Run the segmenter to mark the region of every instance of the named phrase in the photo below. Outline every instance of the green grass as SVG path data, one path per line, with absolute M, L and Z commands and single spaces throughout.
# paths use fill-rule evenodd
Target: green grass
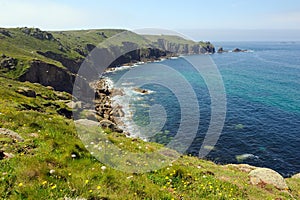
M 24 138 L 24 142 L 18 142 L 7 136 L 0 135 L 0 149 L 12 154 L 14 158 L 0 160 L 0 199 L 57 199 L 82 197 L 90 199 L 202 199 L 292 199 L 291 195 L 296 199 L 300 199 L 300 181 L 295 179 L 286 179 L 291 191 L 282 192 L 270 186 L 263 188 L 249 184 L 248 174 L 228 166 L 217 165 L 212 162 L 188 156 L 181 156 L 171 164 L 163 167 L 158 163 L 147 162 L 145 158 L 135 158 L 130 156 L 139 153 L 149 155 L 162 149 L 167 153 L 176 155 L 174 151 L 164 148 L 159 144 L 126 137 L 122 134 L 98 128 L 82 129 L 88 133 L 96 133 L 101 135 L 90 134 L 86 137 L 78 133 L 73 121 L 59 114 L 60 109 L 71 110 L 64 104 L 72 98 L 69 94 L 55 91 L 37 84 L 26 82 L 19 82 L 9 78 L 18 78 L 29 67 L 32 60 L 37 59 L 62 67 L 61 63 L 39 55 L 36 51 L 52 51 L 71 59 L 82 58 L 74 49 L 77 48 L 84 49 L 87 44 L 97 44 L 105 41 L 106 37 L 112 37 L 125 30 L 91 30 L 51 32 L 57 40 L 40 40 L 24 34 L 19 28 L 9 29 L 12 38 L 0 35 L 0 53 L 18 59 L 18 65 L 15 70 L 7 71 L 0 71 L 0 128 L 6 128 L 16 132 Z M 129 155 L 121 154 L 115 149 L 109 149 L 110 164 L 122 164 L 124 172 L 111 167 L 107 165 L 105 170 L 100 169 L 108 162 L 102 163 L 90 154 L 91 148 L 84 145 L 93 141 L 95 145 L 106 147 L 106 140 L 123 151 L 129 152 Z M 156 42 L 158 38 L 154 36 L 142 36 L 129 32 L 124 33 L 131 41 L 141 46 Z M 25 97 L 16 91 L 21 87 L 33 89 L 37 94 L 36 98 Z M 173 36 L 159 36 L 171 42 L 184 43 L 195 43 Z M 142 169 L 149 169 L 156 167 L 157 169 L 144 173 L 139 174 L 134 172 L 131 164 L 136 164 Z M 120 46 L 124 38 L 119 38 L 110 43 L 104 42 L 104 45 L 115 45 Z M 105 156 L 106 154 L 95 152 L 95 156 Z M 63 46 L 64 52 L 59 50 L 59 45 Z M 153 154 L 153 158 L 159 158 L 157 154 Z M 167 144 L 169 138 L 165 138 Z M 163 137 L 164 133 L 158 136 Z
M 128 173 L 116 170 L 108 166 L 106 170 L 100 169 L 104 164 L 93 157 L 87 150 L 77 135 L 73 121 L 57 114 L 57 109 L 65 106 L 58 93 L 37 84 L 23 83 L 0 77 L 0 127 L 10 129 L 17 132 L 24 138 L 24 142 L 17 142 L 8 137 L 0 136 L 0 148 L 6 152 L 14 154 L 13 158 L 0 160 L 0 199 L 62 199 L 66 197 L 83 197 L 89 199 L 194 199 L 292 199 L 287 192 L 281 192 L 272 187 L 262 188 L 250 185 L 247 173 L 241 172 L 231 167 L 219 165 L 193 157 L 183 156 L 166 167 L 142 174 Z M 100 129 L 107 139 L 118 147 L 130 152 L 154 152 L 163 147 L 159 144 L 147 142 L 137 139 L 128 138 L 123 135 Z M 29 98 L 15 92 L 20 87 L 27 87 L 36 91 L 39 95 L 35 98 Z M 292 194 L 297 200 L 300 191 L 299 180 L 293 179 L 287 179 Z M 24 109 L 24 105 L 31 105 L 32 110 Z M 53 174 L 49 172 L 55 170 Z M 76 157 L 72 158 L 73 153 Z

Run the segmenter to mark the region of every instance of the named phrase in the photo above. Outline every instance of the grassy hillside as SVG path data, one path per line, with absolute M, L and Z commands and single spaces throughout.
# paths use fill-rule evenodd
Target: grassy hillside
M 7 153 L 12 154 L 12 158 L 0 159 L 0 199 L 57 199 L 67 197 L 73 198 L 80 197 L 88 199 L 277 199 L 292 199 L 291 194 L 296 198 L 300 198 L 300 181 L 296 179 L 287 180 L 291 191 L 280 191 L 271 186 L 263 187 L 250 185 L 248 175 L 233 167 L 217 165 L 211 162 L 188 156 L 182 156 L 169 167 L 139 175 L 121 172 L 108 167 L 103 171 L 104 165 L 94 158 L 85 148 L 81 141 L 77 136 L 74 126 L 73 121 L 59 114 L 60 109 L 66 108 L 65 103 L 70 96 L 66 93 L 57 92 L 43 86 L 26 82 L 22 83 L 4 78 L 0 78 L 0 128 L 6 128 L 16 132 L 25 140 L 20 142 L 8 136 L 0 135 L 0 149 Z M 124 148 L 133 152 L 140 151 L 154 151 L 161 146 L 154 143 L 147 143 L 140 140 L 128 138 L 121 134 L 113 133 L 108 130 L 104 130 L 108 135 L 109 140 L 117 144 L 123 143 Z M 25 88 L 36 91 L 36 97 L 27 97 L 19 93 L 20 88 Z M 73 159 L 72 155 L 77 155 Z
M 38 59 L 65 68 L 61 63 L 40 55 L 37 51 L 51 51 L 73 59 L 82 58 L 76 47 L 84 51 L 87 44 L 95 44 L 122 31 L 123 30 L 98 30 L 51 32 L 53 37 L 44 32 L 36 32 L 32 35 L 24 33 L 22 29 L 7 29 L 9 34 L 0 34 L 0 54 L 18 59 L 17 69 L 6 72 L 0 72 L 0 199 L 77 199 L 81 198 L 92 199 L 188 199 L 300 199 L 300 179 L 287 179 L 289 190 L 281 191 L 270 185 L 264 185 L 254 186 L 250 184 L 248 174 L 232 166 L 226 166 L 218 165 L 208 161 L 184 155 L 167 167 L 143 174 L 126 173 L 114 169 L 100 162 L 91 155 L 78 137 L 73 120 L 69 116 L 71 109 L 66 104 L 71 101 L 71 95 L 65 92 L 59 92 L 36 83 L 22 82 L 8 78 L 17 76 L 28 67 L 31 60 Z M 120 147 L 132 152 L 149 152 L 158 150 L 161 145 L 127 137 L 122 134 L 113 132 L 107 129 L 101 131 L 105 133 L 109 140 Z M 22 140 L 2 133 L 4 129 L 13 131 L 23 138 Z M 148 44 L 149 37 L 145 40 L 142 36 L 134 34 L 135 40 L 141 44 Z M 167 40 L 174 40 L 168 36 Z M 116 45 L 122 43 L 117 41 Z M 45 39 L 36 39 L 40 37 Z

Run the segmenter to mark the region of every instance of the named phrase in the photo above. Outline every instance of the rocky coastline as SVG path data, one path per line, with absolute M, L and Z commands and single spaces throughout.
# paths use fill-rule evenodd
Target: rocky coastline
M 124 131 L 119 127 L 122 123 L 119 119 L 120 117 L 124 117 L 124 113 L 121 105 L 117 105 L 113 104 L 112 97 L 116 95 L 123 95 L 122 91 L 118 89 L 112 88 L 110 84 L 106 78 L 100 78 L 99 80 L 92 84 L 91 84 L 95 91 L 94 107 L 95 109 L 95 118 L 99 123 L 99 125 L 103 128 L 108 128 L 115 132 L 122 133 L 129 135 L 129 133 L 124 133 Z

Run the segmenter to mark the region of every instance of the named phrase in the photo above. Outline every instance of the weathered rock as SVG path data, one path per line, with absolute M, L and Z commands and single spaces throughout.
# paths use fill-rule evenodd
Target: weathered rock
M 15 132 L 8 129 L 2 128 L 0 128 L 0 135 L 4 135 L 10 137 L 15 140 L 19 142 L 23 142 L 24 140 L 19 134 Z
M 16 92 L 25 96 L 29 97 L 36 98 L 36 92 L 33 90 L 29 88 L 23 87 L 19 87 L 17 91 Z
M 274 186 L 278 189 L 280 190 L 284 190 L 288 189 L 288 187 L 284 179 L 280 174 L 275 171 L 271 169 L 265 168 L 259 168 L 252 170 L 249 174 L 249 176 L 251 184 L 256 185 L 260 185 L 260 184 L 264 185 L 265 184 L 269 184 Z
M 109 120 L 105 119 L 101 121 L 100 122 L 100 126 L 103 128 L 108 128 L 115 132 L 123 132 L 123 130 L 119 129 L 116 124 Z
M 224 50 L 223 47 L 219 47 L 219 50 L 218 48 L 217 53 L 221 53 L 228 52 L 228 50 Z
M 300 179 L 300 173 L 294 175 L 290 178 L 299 179 Z
M 8 37 L 12 37 L 10 32 L 9 31 L 4 29 L 0 29 L 0 34 L 1 34 Z
M 51 59 L 55 60 L 59 62 L 63 65 L 69 70 L 73 73 L 77 73 L 79 69 L 81 64 L 84 61 L 81 59 L 71 59 L 61 54 L 50 51 L 43 52 L 41 51 L 37 51 L 37 53 Z
M 74 109 L 82 109 L 82 102 L 80 101 L 76 102 L 72 101 L 66 104 L 69 108 Z
M 64 108 L 59 108 L 57 111 L 57 113 L 61 115 L 66 117 L 67 118 L 71 119 L 73 114 L 71 110 Z
M 242 50 L 238 48 L 236 48 L 231 51 L 235 52 L 241 52 Z
M 40 40 L 54 40 L 54 38 L 52 34 L 45 31 L 41 31 L 40 29 L 36 28 L 32 28 L 22 27 L 24 28 L 20 28 L 23 33 L 25 33 L 25 34 L 33 37 Z
M 35 83 L 40 83 L 41 85 L 54 87 L 53 88 L 58 91 L 63 91 L 67 92 L 71 94 L 73 92 L 73 88 L 79 91 L 81 96 L 84 97 L 89 96 L 86 94 L 89 94 L 92 90 L 86 81 L 82 78 L 73 74 L 68 70 L 64 69 L 52 64 L 46 63 L 42 61 L 37 61 L 32 62 L 29 69 L 21 76 L 19 78 L 20 81 L 27 81 Z M 72 87 L 75 80 L 76 77 L 77 81 L 76 87 Z
M 72 95 L 68 93 L 64 92 L 55 92 L 56 96 L 61 100 L 68 100 L 72 99 Z
M 86 44 L 86 50 L 89 52 L 91 52 L 96 46 L 92 44 Z
M 74 121 L 76 125 L 77 124 L 91 127 L 94 126 L 99 126 L 99 123 L 95 121 L 86 119 L 78 119 L 80 120 L 76 120 Z
M 7 57 L 4 55 L 5 56 L 3 59 L 3 56 L 0 62 L 0 68 L 12 69 L 16 69 L 14 68 L 16 67 L 18 62 L 17 59 L 11 57 Z
M 244 172 L 248 173 L 253 170 L 256 169 L 257 169 L 257 167 L 246 164 L 228 164 L 227 166 L 236 168 L 237 169 Z
M 134 88 L 133 90 L 136 92 L 144 94 L 149 94 L 149 91 L 145 89 L 139 88 Z
M 96 115 L 96 111 L 94 110 L 84 110 L 80 113 L 80 117 L 83 118 L 90 120 L 97 121 L 98 121 Z
M 236 48 L 231 51 L 233 52 L 246 52 L 248 50 L 238 49 L 240 48 Z

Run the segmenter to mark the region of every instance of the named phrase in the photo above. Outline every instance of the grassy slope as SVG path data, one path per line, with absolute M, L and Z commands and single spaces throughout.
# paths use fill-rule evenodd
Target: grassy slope
M 157 43 L 157 40 L 160 39 L 164 39 L 169 42 L 172 43 L 180 44 L 184 45 L 185 44 L 192 45 L 199 44 L 204 47 L 208 46 L 206 45 L 212 45 L 209 43 L 201 41 L 197 43 L 197 42 L 183 38 L 178 36 L 170 35 L 143 35 L 143 37 L 153 43 Z
M 273 199 L 277 198 L 288 199 L 290 195 L 270 187 L 266 189 L 249 185 L 247 174 L 225 166 L 220 166 L 208 161 L 198 159 L 193 157 L 183 156 L 171 166 L 160 170 L 139 175 L 125 173 L 109 168 L 105 171 L 101 170 L 102 164 L 89 154 L 77 136 L 74 126 L 73 121 L 56 113 L 59 108 L 65 108 L 65 104 L 60 100 L 57 93 L 42 86 L 30 83 L 22 83 L 6 78 L 0 77 L 0 127 L 10 129 L 20 134 L 26 140 L 22 142 L 15 142 L 10 138 L 0 135 L 0 148 L 15 155 L 12 159 L 0 160 L 0 199 L 56 199 L 66 197 L 81 197 L 99 199 L 103 197 L 110 199 L 244 199 Z M 59 63 L 37 54 L 36 51 L 52 51 L 60 54 L 58 42 L 54 41 L 39 40 L 24 34 L 18 29 L 9 29 L 14 38 L 7 37 L 0 39 L 0 52 L 23 61 L 23 65 L 19 64 L 18 73 L 8 75 L 14 77 L 28 66 L 28 62 L 35 58 L 64 67 Z M 88 31 L 74 31 L 52 32 L 55 38 L 59 38 L 64 47 L 67 51 L 63 54 L 70 58 L 81 57 L 73 49 L 78 46 L 83 47 L 88 43 L 96 45 L 105 39 L 96 33 L 103 32 L 109 38 L 123 30 L 90 30 Z M 146 143 L 140 140 L 133 140 L 107 130 L 110 140 L 116 144 L 123 143 L 125 148 L 134 151 L 140 151 L 139 145 L 143 151 L 159 149 L 160 145 L 153 143 Z M 37 98 L 29 98 L 17 93 L 16 91 L 20 86 L 32 88 L 40 94 Z M 288 183 L 295 198 L 300 198 L 299 181 L 290 179 Z M 145 45 L 150 39 L 145 40 L 140 36 L 134 35 L 133 40 Z M 72 153 L 78 156 L 74 159 L 70 158 Z M 55 170 L 54 174 L 49 174 L 50 170 Z M 121 40 L 116 40 L 116 44 L 120 44 Z
M 22 142 L 15 142 L 8 137 L 0 136 L 0 148 L 15 155 L 15 158 L 0 160 L 0 199 L 56 199 L 66 197 L 104 198 L 113 199 L 240 199 L 273 199 L 277 198 L 288 199 L 289 195 L 285 192 L 280 192 L 271 186 L 266 189 L 249 185 L 247 174 L 226 166 L 217 165 L 209 161 L 201 160 L 194 157 L 183 156 L 167 168 L 156 171 L 138 175 L 121 172 L 108 167 L 105 171 L 101 170 L 102 164 L 90 155 L 78 138 L 72 121 L 57 114 L 58 107 L 65 107 L 58 97 L 57 93 L 42 86 L 30 83 L 22 83 L 4 78 L 0 78 L 0 127 L 10 129 L 19 133 L 26 140 Z M 107 131 L 110 140 L 116 144 L 123 143 L 125 148 L 131 151 L 146 151 L 158 149 L 160 145 L 153 143 L 146 143 L 140 140 L 133 140 L 122 135 Z M 31 88 L 41 94 L 36 98 L 25 97 L 15 92 L 20 85 Z M 288 180 L 294 196 L 299 198 L 299 180 Z M 24 105 L 31 105 L 34 110 L 24 109 Z M 70 158 L 72 154 L 78 155 L 75 159 Z M 55 170 L 54 174 L 49 174 L 50 170 Z

